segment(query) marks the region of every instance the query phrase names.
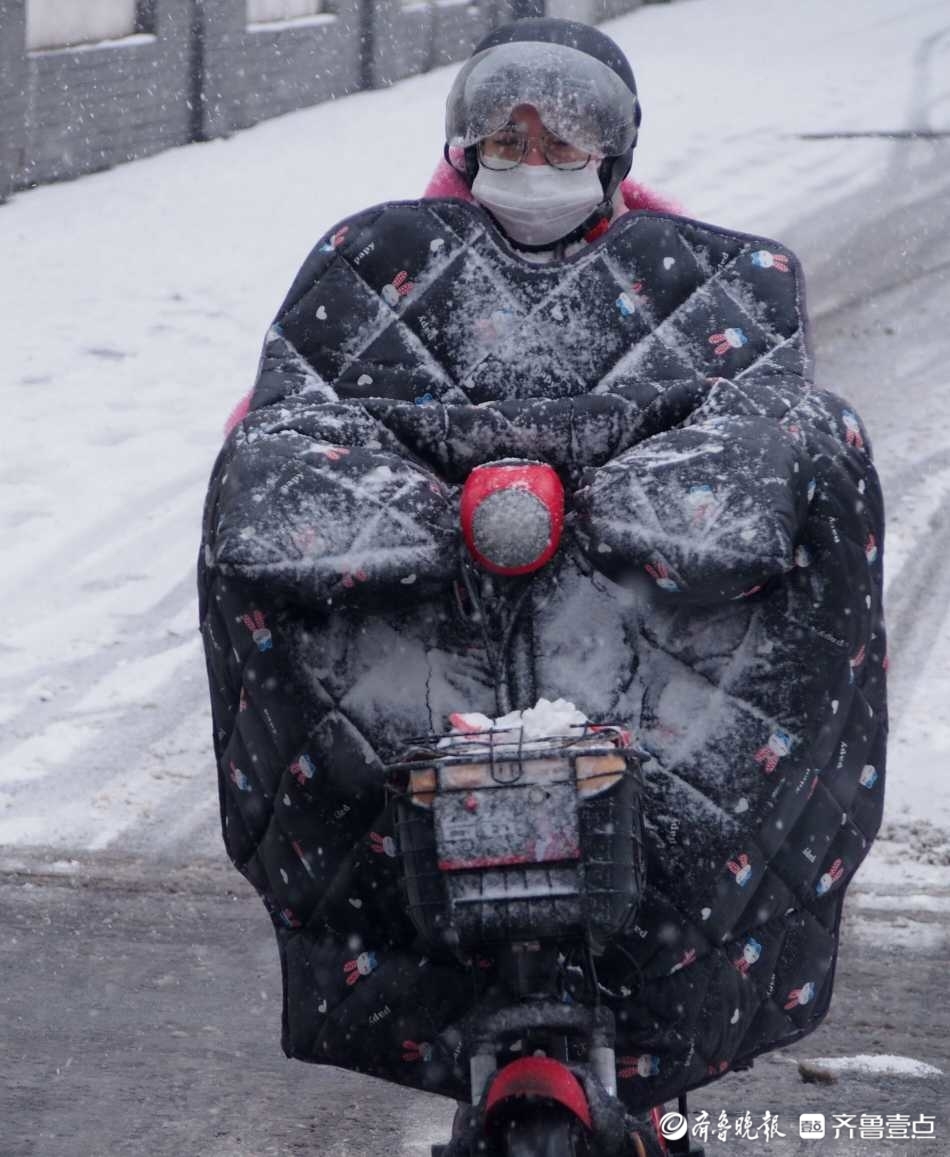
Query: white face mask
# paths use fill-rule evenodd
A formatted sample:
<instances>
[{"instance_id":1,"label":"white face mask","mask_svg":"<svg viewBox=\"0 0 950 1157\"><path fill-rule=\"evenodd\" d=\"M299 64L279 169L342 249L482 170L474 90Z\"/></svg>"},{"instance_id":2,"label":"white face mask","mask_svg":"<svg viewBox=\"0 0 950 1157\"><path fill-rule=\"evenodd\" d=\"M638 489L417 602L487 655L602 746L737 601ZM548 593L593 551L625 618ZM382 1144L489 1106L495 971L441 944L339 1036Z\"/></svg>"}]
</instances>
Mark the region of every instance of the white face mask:
<instances>
[{"instance_id":1,"label":"white face mask","mask_svg":"<svg viewBox=\"0 0 950 1157\"><path fill-rule=\"evenodd\" d=\"M598 163L592 159L582 170L558 170L547 164L537 165L520 164L508 170L492 170L480 165L472 187L472 193L476 200L493 214L506 232L515 242L533 246L552 245L582 224L605 198L598 174Z\"/></svg>"}]
</instances>

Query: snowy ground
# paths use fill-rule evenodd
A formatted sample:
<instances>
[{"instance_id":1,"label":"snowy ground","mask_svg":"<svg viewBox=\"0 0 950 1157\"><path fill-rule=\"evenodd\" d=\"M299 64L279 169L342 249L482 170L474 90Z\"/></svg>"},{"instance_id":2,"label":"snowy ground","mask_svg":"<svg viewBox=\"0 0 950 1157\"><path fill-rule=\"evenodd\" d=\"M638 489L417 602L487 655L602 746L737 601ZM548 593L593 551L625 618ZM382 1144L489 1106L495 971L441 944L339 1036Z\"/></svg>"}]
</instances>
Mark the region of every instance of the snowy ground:
<instances>
[{"instance_id":1,"label":"snowy ground","mask_svg":"<svg viewBox=\"0 0 950 1157\"><path fill-rule=\"evenodd\" d=\"M267 123L230 140L189 147L67 185L38 189L0 208L0 348L4 349L5 449L0 469L4 629L0 643L0 845L192 856L219 855L205 685L196 625L193 571L204 487L228 411L253 380L260 339L303 255L335 220L370 203L419 194L440 153L442 103L454 70L443 69L382 92L363 94ZM846 228L840 206L887 211L929 196L946 180L946 154L938 143L913 145L895 169L894 142L882 137L816 140L802 134L950 129L950 4L945 0L800 0L684 0L643 10L608 26L634 60L646 113L634 174L706 220L788 238L819 265ZM946 864L950 855L950 647L946 632L949 597L917 611L921 543L950 540L950 374L926 349L914 348L901 361L901 391L879 371L851 392L871 426L890 499L889 579L899 579L899 628L892 633L897 715L890 771L889 820L918 860ZM820 328L834 362L835 322L861 287L844 268L823 271ZM906 877L906 850L871 856L882 883ZM887 250L887 236L869 237L868 267ZM897 263L895 285L919 275ZM910 295L901 306L910 315L925 307ZM941 870L922 863L919 881Z\"/></svg>"}]
</instances>

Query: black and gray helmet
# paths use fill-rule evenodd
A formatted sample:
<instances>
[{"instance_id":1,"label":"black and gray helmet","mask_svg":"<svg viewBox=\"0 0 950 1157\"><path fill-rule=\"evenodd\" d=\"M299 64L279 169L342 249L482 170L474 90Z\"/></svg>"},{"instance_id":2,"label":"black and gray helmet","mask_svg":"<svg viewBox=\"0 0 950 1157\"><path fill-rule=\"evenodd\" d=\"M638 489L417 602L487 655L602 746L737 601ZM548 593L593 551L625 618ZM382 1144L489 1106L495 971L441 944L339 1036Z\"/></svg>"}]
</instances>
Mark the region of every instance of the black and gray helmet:
<instances>
[{"instance_id":1,"label":"black and gray helmet","mask_svg":"<svg viewBox=\"0 0 950 1157\"><path fill-rule=\"evenodd\" d=\"M624 53L610 37L591 25L553 18L533 18L516 21L493 30L480 42L456 78L446 103L446 157L460 169L457 158L464 155L464 175L471 185L478 170L477 142L506 124L513 108L520 104L534 105L546 127L571 143L603 157L599 172L606 206L629 171L641 121L641 110L633 71Z\"/></svg>"}]
</instances>

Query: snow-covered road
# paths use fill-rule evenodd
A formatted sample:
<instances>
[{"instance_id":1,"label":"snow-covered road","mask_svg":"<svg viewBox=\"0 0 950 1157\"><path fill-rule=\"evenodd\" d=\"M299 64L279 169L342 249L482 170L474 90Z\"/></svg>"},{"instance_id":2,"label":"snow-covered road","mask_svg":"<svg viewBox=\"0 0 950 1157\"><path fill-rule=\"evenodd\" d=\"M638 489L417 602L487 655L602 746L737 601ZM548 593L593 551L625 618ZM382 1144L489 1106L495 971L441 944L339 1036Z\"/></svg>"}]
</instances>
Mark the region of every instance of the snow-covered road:
<instances>
[{"instance_id":1,"label":"snow-covered road","mask_svg":"<svg viewBox=\"0 0 950 1157\"><path fill-rule=\"evenodd\" d=\"M419 194L440 152L442 103L454 70L443 69L381 92L366 93L269 122L231 139L181 149L101 175L20 195L0 210L0 340L5 421L0 478L3 633L0 639L0 845L218 856L216 803L192 574L204 487L229 409L252 381L262 334L305 252L331 223L365 204ZM950 132L950 4L945 0L800 0L685 0L646 9L606 26L635 62L646 114L634 173L702 218L783 238L801 251L811 278L821 381L853 397L870 425L890 503L889 575L895 714L888 816L900 842L873 855L885 874L899 871L901 857L950 859L950 644L947 637L950 464L950 302L948 220L950 138L904 141L876 134L905 131Z\"/></svg>"},{"instance_id":2,"label":"snow-covered road","mask_svg":"<svg viewBox=\"0 0 950 1157\"><path fill-rule=\"evenodd\" d=\"M338 1069L287 1062L279 1052L280 976L269 918L251 890L226 864L200 863L156 873L101 852L77 864L59 863L53 873L0 876L0 905L6 913L0 1015L11 1063L0 1088L3 1157L285 1157L428 1157L430 1144L447 1138L455 1103ZM726 1114L726 1140L710 1137L706 1157L766 1154L779 1157L908 1157L946 1152L950 1090L950 1012L941 998L948 944L945 916L950 893L870 893L845 922L833 1007L826 1022L807 1040L760 1058L750 1072L732 1073L689 1096L690 1122L698 1124L701 1109L717 1125ZM936 1115L935 1139L891 1140L890 1119L917 1120L920 1114ZM767 1111L778 1115L780 1139L738 1139L732 1124L748 1112L757 1128ZM829 1137L821 1147L799 1137L799 1113L826 1113ZM796 1066L801 1061L841 1073L835 1083L803 1083ZM834 1114L849 1114L856 1130L835 1141ZM873 1114L887 1115L888 1136L874 1141Z\"/></svg>"}]
</instances>

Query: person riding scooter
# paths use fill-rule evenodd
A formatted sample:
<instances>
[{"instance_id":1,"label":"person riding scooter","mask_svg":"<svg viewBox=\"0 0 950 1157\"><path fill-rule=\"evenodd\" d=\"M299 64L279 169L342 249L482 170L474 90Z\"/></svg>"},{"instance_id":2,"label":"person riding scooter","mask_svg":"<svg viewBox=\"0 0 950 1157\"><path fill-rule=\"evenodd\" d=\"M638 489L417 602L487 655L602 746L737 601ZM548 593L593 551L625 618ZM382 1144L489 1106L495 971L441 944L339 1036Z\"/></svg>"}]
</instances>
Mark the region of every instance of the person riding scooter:
<instances>
[{"instance_id":1,"label":"person riding scooter","mask_svg":"<svg viewBox=\"0 0 950 1157\"><path fill-rule=\"evenodd\" d=\"M692 220L627 178L643 118L632 69L618 46L599 30L564 20L519 20L489 33L457 75L447 101L445 153L424 199L376 205L332 226L305 261L268 333L254 389L235 414L209 486L199 567L200 611L211 689L224 840L232 860L261 894L275 924L284 981L283 1050L289 1055L468 1100L471 1025L494 982L493 959L460 960L427 950L408 915L386 773L414 736L446 733L458 712L495 716L562 698L594 724L622 725L649 756L642 769L646 886L634 919L597 959L597 998L617 1022L618 1098L589 1084L587 1095L602 1142L639 1132L641 1149L658 1142L630 1119L814 1030L830 1003L843 893L881 824L887 722L882 587L883 507L867 434L851 406L814 384L801 267L779 243ZM517 460L554 470L564 491L564 531L557 549L517 590L488 576L473 597L459 508L465 484L478 468ZM500 606L507 625L503 653L480 624Z\"/></svg>"}]
</instances>

